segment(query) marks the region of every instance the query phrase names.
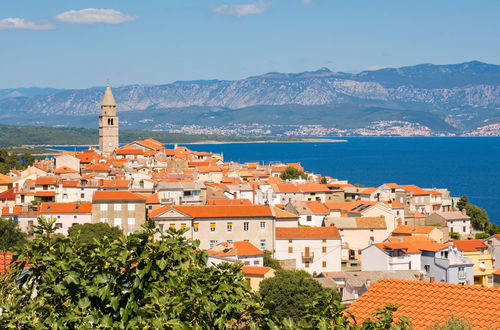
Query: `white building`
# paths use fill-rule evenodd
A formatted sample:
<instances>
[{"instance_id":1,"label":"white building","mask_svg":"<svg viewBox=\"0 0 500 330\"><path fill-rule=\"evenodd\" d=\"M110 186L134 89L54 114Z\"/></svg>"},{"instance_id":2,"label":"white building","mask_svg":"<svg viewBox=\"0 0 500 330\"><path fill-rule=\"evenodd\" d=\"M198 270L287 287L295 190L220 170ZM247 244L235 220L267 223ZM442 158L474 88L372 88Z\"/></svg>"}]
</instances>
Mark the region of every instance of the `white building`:
<instances>
[{"instance_id":1,"label":"white building","mask_svg":"<svg viewBox=\"0 0 500 330\"><path fill-rule=\"evenodd\" d=\"M295 265L295 269L304 270L312 274L318 274L322 272L341 271L341 241L339 231L333 226L330 227L308 227L286 228L276 228L276 240L274 257L278 260L294 261Z\"/></svg>"}]
</instances>

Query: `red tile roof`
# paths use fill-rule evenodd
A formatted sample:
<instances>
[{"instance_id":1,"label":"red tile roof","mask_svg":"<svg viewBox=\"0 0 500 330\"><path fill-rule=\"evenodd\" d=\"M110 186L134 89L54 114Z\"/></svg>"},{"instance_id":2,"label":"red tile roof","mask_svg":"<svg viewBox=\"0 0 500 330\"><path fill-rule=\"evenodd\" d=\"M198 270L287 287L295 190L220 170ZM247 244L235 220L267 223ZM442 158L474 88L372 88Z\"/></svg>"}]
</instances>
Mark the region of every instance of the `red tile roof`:
<instances>
[{"instance_id":1,"label":"red tile roof","mask_svg":"<svg viewBox=\"0 0 500 330\"><path fill-rule=\"evenodd\" d=\"M453 244L460 250L466 252L472 252L477 251L481 249L486 249L487 247L482 240L476 239L474 240L459 240L453 241Z\"/></svg>"},{"instance_id":2,"label":"red tile roof","mask_svg":"<svg viewBox=\"0 0 500 330\"><path fill-rule=\"evenodd\" d=\"M280 227L276 228L276 239L336 239L341 238L337 228L334 226L330 226L328 227Z\"/></svg>"},{"instance_id":3,"label":"red tile roof","mask_svg":"<svg viewBox=\"0 0 500 330\"><path fill-rule=\"evenodd\" d=\"M109 165L101 163L97 164L94 164L90 165L87 167L85 169L86 172L96 171L101 172L107 172L111 170Z\"/></svg>"},{"instance_id":4,"label":"red tile roof","mask_svg":"<svg viewBox=\"0 0 500 330\"><path fill-rule=\"evenodd\" d=\"M96 191L93 196L93 201L139 201L139 202L143 201L145 202L147 198L141 195L127 191Z\"/></svg>"},{"instance_id":5,"label":"red tile roof","mask_svg":"<svg viewBox=\"0 0 500 330\"><path fill-rule=\"evenodd\" d=\"M468 285L459 285L433 282L411 281L388 279L382 279L370 285L368 291L355 301L347 308L347 312L351 313L360 324L377 309L385 307L386 304L399 305L398 309L394 314L395 320L400 316L407 316L412 323L414 329L426 329L436 323L445 323L446 319L452 316L470 320L474 329L484 329L491 326L498 326L500 318L500 308L496 308L500 305L500 288L491 288Z\"/></svg>"},{"instance_id":6,"label":"red tile roof","mask_svg":"<svg viewBox=\"0 0 500 330\"><path fill-rule=\"evenodd\" d=\"M7 190L6 190L0 193L0 200L15 200L16 194L15 196L14 189L12 188Z\"/></svg>"},{"instance_id":7,"label":"red tile roof","mask_svg":"<svg viewBox=\"0 0 500 330\"><path fill-rule=\"evenodd\" d=\"M126 180L106 179L102 179L104 180L100 180L99 186L101 187L108 188L128 188L129 184L130 184L130 180Z\"/></svg>"},{"instance_id":8,"label":"red tile roof","mask_svg":"<svg viewBox=\"0 0 500 330\"><path fill-rule=\"evenodd\" d=\"M159 194L158 193L154 193L147 197L146 202L146 204L160 204L159 198Z\"/></svg>"},{"instance_id":9,"label":"red tile roof","mask_svg":"<svg viewBox=\"0 0 500 330\"><path fill-rule=\"evenodd\" d=\"M306 201L305 203L308 208L315 214L329 214L330 212L330 211L325 205L318 201Z\"/></svg>"},{"instance_id":10,"label":"red tile roof","mask_svg":"<svg viewBox=\"0 0 500 330\"><path fill-rule=\"evenodd\" d=\"M375 192L376 190L377 192L377 188L375 187L369 187L367 188L366 188L359 193L362 194L369 194L369 195Z\"/></svg>"},{"instance_id":11,"label":"red tile roof","mask_svg":"<svg viewBox=\"0 0 500 330\"><path fill-rule=\"evenodd\" d=\"M58 177L53 176L49 176L47 177L38 177L35 181L35 185L54 185L57 183L58 179Z\"/></svg>"},{"instance_id":12,"label":"red tile roof","mask_svg":"<svg viewBox=\"0 0 500 330\"><path fill-rule=\"evenodd\" d=\"M115 150L115 154L118 155L143 155L144 153L144 151L142 149L126 147L122 147L124 148L117 149Z\"/></svg>"},{"instance_id":13,"label":"red tile roof","mask_svg":"<svg viewBox=\"0 0 500 330\"><path fill-rule=\"evenodd\" d=\"M247 275L264 275L269 272L272 268L270 267L266 267L248 266L242 266L242 272Z\"/></svg>"},{"instance_id":14,"label":"red tile roof","mask_svg":"<svg viewBox=\"0 0 500 330\"><path fill-rule=\"evenodd\" d=\"M40 203L40 214L52 214L73 213L91 213L92 209L92 204L89 202L83 202L79 203Z\"/></svg>"},{"instance_id":15,"label":"red tile roof","mask_svg":"<svg viewBox=\"0 0 500 330\"><path fill-rule=\"evenodd\" d=\"M150 219L159 216L165 212L172 208L188 216L195 218L241 218L264 217L273 217L269 206L263 205L235 205L225 206L207 205L185 206L174 206L166 205L156 210L152 211L149 215Z\"/></svg>"}]
</instances>

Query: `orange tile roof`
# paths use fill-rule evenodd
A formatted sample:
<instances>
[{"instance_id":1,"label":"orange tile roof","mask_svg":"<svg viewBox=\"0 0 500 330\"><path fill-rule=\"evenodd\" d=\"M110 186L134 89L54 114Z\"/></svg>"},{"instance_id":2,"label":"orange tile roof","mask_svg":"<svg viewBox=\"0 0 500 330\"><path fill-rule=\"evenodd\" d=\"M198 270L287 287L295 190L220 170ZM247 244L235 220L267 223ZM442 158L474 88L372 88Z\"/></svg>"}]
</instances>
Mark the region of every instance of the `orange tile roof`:
<instances>
[{"instance_id":1,"label":"orange tile roof","mask_svg":"<svg viewBox=\"0 0 500 330\"><path fill-rule=\"evenodd\" d=\"M411 215L412 213L414 217L417 218L425 218L425 216L421 213L418 211L410 211Z\"/></svg>"},{"instance_id":2,"label":"orange tile roof","mask_svg":"<svg viewBox=\"0 0 500 330\"><path fill-rule=\"evenodd\" d=\"M481 249L486 249L487 247L482 240L476 239L474 240L459 240L453 241L453 244L460 250L466 252L472 252L477 251Z\"/></svg>"},{"instance_id":3,"label":"orange tile roof","mask_svg":"<svg viewBox=\"0 0 500 330\"><path fill-rule=\"evenodd\" d=\"M128 188L128 187L130 184L130 180L126 180L106 179L102 179L101 181L100 179L99 185L100 187L109 188Z\"/></svg>"},{"instance_id":4,"label":"orange tile roof","mask_svg":"<svg viewBox=\"0 0 500 330\"><path fill-rule=\"evenodd\" d=\"M299 217L298 215L291 213L280 208L276 205L272 207L274 208L273 209L275 216L276 219L298 219Z\"/></svg>"},{"instance_id":5,"label":"orange tile roof","mask_svg":"<svg viewBox=\"0 0 500 330\"><path fill-rule=\"evenodd\" d=\"M93 201L143 201L145 202L147 198L141 195L127 191L96 191L93 196Z\"/></svg>"},{"instance_id":6,"label":"orange tile roof","mask_svg":"<svg viewBox=\"0 0 500 330\"><path fill-rule=\"evenodd\" d=\"M100 163L98 164L94 164L90 165L84 169L88 172L93 171L100 171L98 172L110 171L110 166L106 164Z\"/></svg>"},{"instance_id":7,"label":"orange tile roof","mask_svg":"<svg viewBox=\"0 0 500 330\"><path fill-rule=\"evenodd\" d=\"M36 197L55 197L55 191L38 191L33 195Z\"/></svg>"},{"instance_id":8,"label":"orange tile roof","mask_svg":"<svg viewBox=\"0 0 500 330\"><path fill-rule=\"evenodd\" d=\"M214 205L176 206L165 205L154 211L149 214L150 219L156 217L162 214L166 211L172 208L188 216L195 218L231 218L266 217L273 217L269 206L263 205L241 205L219 206Z\"/></svg>"},{"instance_id":9,"label":"orange tile roof","mask_svg":"<svg viewBox=\"0 0 500 330\"><path fill-rule=\"evenodd\" d=\"M275 228L276 234L276 239L339 239L340 235L337 228L334 226L330 226L328 227L281 227Z\"/></svg>"},{"instance_id":10,"label":"orange tile roof","mask_svg":"<svg viewBox=\"0 0 500 330\"><path fill-rule=\"evenodd\" d=\"M46 177L39 177L35 179L35 185L54 185L57 183L58 179L58 177L52 176L48 176Z\"/></svg>"},{"instance_id":11,"label":"orange tile roof","mask_svg":"<svg viewBox=\"0 0 500 330\"><path fill-rule=\"evenodd\" d=\"M271 168L271 172L284 172L286 170L287 166L283 165L276 165L278 166L274 166Z\"/></svg>"},{"instance_id":12,"label":"orange tile roof","mask_svg":"<svg viewBox=\"0 0 500 330\"><path fill-rule=\"evenodd\" d=\"M58 168L53 171L54 174L66 174L75 173L79 173L79 172L67 166L63 166Z\"/></svg>"},{"instance_id":13,"label":"orange tile roof","mask_svg":"<svg viewBox=\"0 0 500 330\"><path fill-rule=\"evenodd\" d=\"M222 170L217 166L197 166L196 168L199 173L204 173L217 172L221 172Z\"/></svg>"},{"instance_id":14,"label":"orange tile roof","mask_svg":"<svg viewBox=\"0 0 500 330\"><path fill-rule=\"evenodd\" d=\"M242 266L242 272L247 275L264 275L269 272L272 268L270 267L266 267L248 266Z\"/></svg>"},{"instance_id":15,"label":"orange tile roof","mask_svg":"<svg viewBox=\"0 0 500 330\"><path fill-rule=\"evenodd\" d=\"M11 184L15 181L9 176L5 175L1 173L0 174L0 184Z\"/></svg>"},{"instance_id":16,"label":"orange tile roof","mask_svg":"<svg viewBox=\"0 0 500 330\"><path fill-rule=\"evenodd\" d=\"M92 204L89 202L83 202L79 203L40 203L40 209L39 214L48 214L71 213L91 213L92 209Z\"/></svg>"},{"instance_id":17,"label":"orange tile roof","mask_svg":"<svg viewBox=\"0 0 500 330\"><path fill-rule=\"evenodd\" d=\"M207 202L208 205L252 205L251 201L247 199L209 199Z\"/></svg>"},{"instance_id":18,"label":"orange tile roof","mask_svg":"<svg viewBox=\"0 0 500 330\"><path fill-rule=\"evenodd\" d=\"M11 209L8 207L6 206L2 208L1 213L2 216L17 216L21 214L22 208L21 206L15 206Z\"/></svg>"},{"instance_id":19,"label":"orange tile roof","mask_svg":"<svg viewBox=\"0 0 500 330\"><path fill-rule=\"evenodd\" d=\"M361 194L371 194L378 190L377 189L376 187L370 187L366 188L359 193Z\"/></svg>"},{"instance_id":20,"label":"orange tile roof","mask_svg":"<svg viewBox=\"0 0 500 330\"><path fill-rule=\"evenodd\" d=\"M395 320L400 316L407 316L412 323L414 329L426 329L436 323L444 323L451 315L464 319L470 320L474 329L482 329L492 326L498 326L500 318L500 308L494 307L500 305L500 288L491 288L468 285L459 285L444 283L417 281L410 281L390 279L382 279L370 285L368 291L350 305L346 311L353 314L359 324L378 308L383 308L386 304L399 305L398 309L394 314Z\"/></svg>"},{"instance_id":21,"label":"orange tile roof","mask_svg":"<svg viewBox=\"0 0 500 330\"><path fill-rule=\"evenodd\" d=\"M415 226L403 225L399 225L398 227L394 229L393 234L428 234L432 232L435 228L436 227L430 226Z\"/></svg>"},{"instance_id":22,"label":"orange tile roof","mask_svg":"<svg viewBox=\"0 0 500 330\"><path fill-rule=\"evenodd\" d=\"M282 193L299 193L301 192L299 187L293 184L273 184L273 187L274 191Z\"/></svg>"},{"instance_id":23,"label":"orange tile roof","mask_svg":"<svg viewBox=\"0 0 500 330\"><path fill-rule=\"evenodd\" d=\"M147 197L146 202L146 204L160 204L159 198L159 194L158 193L154 193Z\"/></svg>"},{"instance_id":24,"label":"orange tile roof","mask_svg":"<svg viewBox=\"0 0 500 330\"><path fill-rule=\"evenodd\" d=\"M428 195L430 194L441 195L441 193L437 191L433 190L426 190L419 187L415 185L401 185L397 187L406 190L404 191L410 192L414 195Z\"/></svg>"},{"instance_id":25,"label":"orange tile roof","mask_svg":"<svg viewBox=\"0 0 500 330\"><path fill-rule=\"evenodd\" d=\"M392 208L404 208L404 205L396 201L383 201L381 202L391 207Z\"/></svg>"},{"instance_id":26,"label":"orange tile roof","mask_svg":"<svg viewBox=\"0 0 500 330\"><path fill-rule=\"evenodd\" d=\"M315 214L329 214L330 212L330 211L325 205L318 201L306 201L305 203L308 208Z\"/></svg>"},{"instance_id":27,"label":"orange tile roof","mask_svg":"<svg viewBox=\"0 0 500 330\"><path fill-rule=\"evenodd\" d=\"M495 275L499 275L500 277L500 269L496 269L493 274Z\"/></svg>"},{"instance_id":28,"label":"orange tile roof","mask_svg":"<svg viewBox=\"0 0 500 330\"><path fill-rule=\"evenodd\" d=\"M356 228L361 229L365 228L378 229L386 229L386 224L385 219L382 215L378 217L356 217L355 220L356 224Z\"/></svg>"},{"instance_id":29,"label":"orange tile roof","mask_svg":"<svg viewBox=\"0 0 500 330\"><path fill-rule=\"evenodd\" d=\"M122 148L116 149L115 152L116 155L143 155L144 153L144 151L142 149L126 147L124 147Z\"/></svg>"},{"instance_id":30,"label":"orange tile roof","mask_svg":"<svg viewBox=\"0 0 500 330\"><path fill-rule=\"evenodd\" d=\"M228 243L224 244L228 247L228 251L213 249L207 251L209 255L222 257L237 256L261 255L263 255L263 251L254 246L252 243L245 241L235 241L231 247Z\"/></svg>"}]
</instances>

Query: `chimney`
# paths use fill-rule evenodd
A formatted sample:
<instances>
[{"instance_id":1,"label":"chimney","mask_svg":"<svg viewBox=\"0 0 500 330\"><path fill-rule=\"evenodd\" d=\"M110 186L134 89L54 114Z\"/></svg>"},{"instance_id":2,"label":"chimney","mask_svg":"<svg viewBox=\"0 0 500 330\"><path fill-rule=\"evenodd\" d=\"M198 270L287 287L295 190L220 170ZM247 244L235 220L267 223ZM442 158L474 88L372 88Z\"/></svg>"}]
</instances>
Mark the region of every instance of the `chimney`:
<instances>
[{"instance_id":1,"label":"chimney","mask_svg":"<svg viewBox=\"0 0 500 330\"><path fill-rule=\"evenodd\" d=\"M365 283L367 288L368 287L369 287L371 283L371 279L367 279Z\"/></svg>"}]
</instances>

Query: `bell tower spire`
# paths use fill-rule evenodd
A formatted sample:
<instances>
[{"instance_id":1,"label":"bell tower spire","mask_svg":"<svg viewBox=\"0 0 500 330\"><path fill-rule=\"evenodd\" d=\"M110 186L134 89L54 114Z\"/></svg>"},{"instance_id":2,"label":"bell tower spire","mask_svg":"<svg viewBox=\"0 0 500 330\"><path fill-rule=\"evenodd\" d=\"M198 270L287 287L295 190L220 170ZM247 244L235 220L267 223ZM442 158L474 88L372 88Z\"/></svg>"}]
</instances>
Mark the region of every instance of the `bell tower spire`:
<instances>
[{"instance_id":1,"label":"bell tower spire","mask_svg":"<svg viewBox=\"0 0 500 330\"><path fill-rule=\"evenodd\" d=\"M116 103L109 84L107 84L101 103L101 110L99 118L99 148L103 154L111 154L115 149L119 147L119 139L118 135L119 131L118 121L118 117L116 113Z\"/></svg>"}]
</instances>

